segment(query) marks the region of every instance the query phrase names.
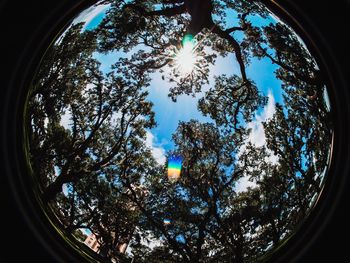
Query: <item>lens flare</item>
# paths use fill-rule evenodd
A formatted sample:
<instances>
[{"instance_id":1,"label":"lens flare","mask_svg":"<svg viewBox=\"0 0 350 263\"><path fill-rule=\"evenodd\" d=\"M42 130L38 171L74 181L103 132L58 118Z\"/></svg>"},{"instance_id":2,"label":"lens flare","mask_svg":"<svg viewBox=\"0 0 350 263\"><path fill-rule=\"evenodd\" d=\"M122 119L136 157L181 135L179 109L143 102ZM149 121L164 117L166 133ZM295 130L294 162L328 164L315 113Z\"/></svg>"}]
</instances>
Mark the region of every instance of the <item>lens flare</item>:
<instances>
[{"instance_id":1,"label":"lens flare","mask_svg":"<svg viewBox=\"0 0 350 263\"><path fill-rule=\"evenodd\" d=\"M182 162L182 158L179 156L170 156L168 160L168 178L171 180L178 180L180 177Z\"/></svg>"},{"instance_id":2,"label":"lens flare","mask_svg":"<svg viewBox=\"0 0 350 263\"><path fill-rule=\"evenodd\" d=\"M192 72L197 61L197 56L195 52L195 40L194 40L192 35L186 35L183 40L182 43L182 47L177 53L175 57L175 62L178 69L181 73L181 74L186 75L190 74Z\"/></svg>"}]
</instances>

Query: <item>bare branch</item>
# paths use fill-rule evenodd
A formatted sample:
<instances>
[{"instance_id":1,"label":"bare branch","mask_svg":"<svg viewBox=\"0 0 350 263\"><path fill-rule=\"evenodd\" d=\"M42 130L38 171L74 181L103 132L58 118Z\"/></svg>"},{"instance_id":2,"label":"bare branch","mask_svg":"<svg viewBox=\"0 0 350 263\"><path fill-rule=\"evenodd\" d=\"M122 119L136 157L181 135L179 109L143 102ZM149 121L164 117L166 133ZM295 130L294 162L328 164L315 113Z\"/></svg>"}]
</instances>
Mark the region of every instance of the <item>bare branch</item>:
<instances>
[{"instance_id":1,"label":"bare branch","mask_svg":"<svg viewBox=\"0 0 350 263\"><path fill-rule=\"evenodd\" d=\"M236 59L240 67L240 70L243 81L248 83L250 82L247 78L245 66L245 63L244 63L240 45L239 44L228 32L224 31L219 27L216 24L213 28L213 33L215 33L222 38L227 40L232 47L234 48Z\"/></svg>"}]
</instances>

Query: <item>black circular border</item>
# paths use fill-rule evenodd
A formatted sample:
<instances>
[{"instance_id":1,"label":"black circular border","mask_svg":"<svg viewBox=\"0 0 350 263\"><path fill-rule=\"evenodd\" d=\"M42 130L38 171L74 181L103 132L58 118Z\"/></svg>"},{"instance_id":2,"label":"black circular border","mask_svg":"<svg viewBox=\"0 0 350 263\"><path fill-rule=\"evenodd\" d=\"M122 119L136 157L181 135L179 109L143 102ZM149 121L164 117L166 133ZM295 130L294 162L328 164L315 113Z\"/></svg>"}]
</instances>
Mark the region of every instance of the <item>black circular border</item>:
<instances>
[{"instance_id":1,"label":"black circular border","mask_svg":"<svg viewBox=\"0 0 350 263\"><path fill-rule=\"evenodd\" d=\"M4 51L8 53L7 69L3 73L6 83L3 90L1 109L1 155L3 174L1 183L3 187L4 203L2 216L5 220L2 227L11 229L8 248L15 246L28 257L48 259L52 262L85 262L80 254L60 238L49 223L31 190L34 186L26 168L24 148L23 121L24 104L28 87L37 65L46 49L54 38L72 17L84 8L94 3L93 1L77 1L73 3L67 0L56 3L40 3L36 1L29 3L4 2L0 2L0 11L7 14L2 22L5 26L7 17L17 31L10 34L9 45ZM346 80L349 76L345 71L344 64L347 60L345 48L349 47L341 35L336 35L331 28L341 29L346 26L342 17L346 17L349 6L346 1L341 1L334 5L323 4L318 1L285 0L278 3L265 0L265 4L273 11L283 17L301 36L318 60L323 71L327 73L334 125L334 146L331 163L323 192L317 205L300 229L288 242L286 246L279 249L266 261L273 262L303 262L307 259L313 260L319 256L323 257L329 253L332 257L340 259L342 255L346 255L345 245L339 241L338 236L344 235L346 230L346 217L343 209L347 207L349 194L346 195L346 189L349 185L348 177L350 160L349 130L350 116L350 97ZM22 255L9 252L5 250L0 257L5 262L16 262ZM18 21L25 24L14 26ZM330 248L336 244L337 248Z\"/></svg>"}]
</instances>

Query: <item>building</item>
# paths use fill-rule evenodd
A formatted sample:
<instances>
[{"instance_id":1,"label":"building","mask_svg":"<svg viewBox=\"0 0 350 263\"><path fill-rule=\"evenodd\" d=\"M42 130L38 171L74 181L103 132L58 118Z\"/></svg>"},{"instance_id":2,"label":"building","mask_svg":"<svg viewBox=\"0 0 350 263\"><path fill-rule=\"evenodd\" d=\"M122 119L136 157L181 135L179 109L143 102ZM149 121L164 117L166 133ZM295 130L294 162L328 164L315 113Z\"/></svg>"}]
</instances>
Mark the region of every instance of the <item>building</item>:
<instances>
[{"instance_id":1,"label":"building","mask_svg":"<svg viewBox=\"0 0 350 263\"><path fill-rule=\"evenodd\" d=\"M119 234L116 238L116 234L113 230L110 233L112 240L117 238L117 242L116 249L120 254L126 254L128 246L136 228L136 226L132 224L128 224L126 228L128 230L123 232L125 233ZM92 233L85 239L84 244L95 252L104 256L107 256L109 253L109 251L105 251L105 248L101 246L97 239L96 235ZM148 194L147 188L141 185L137 186L133 185L130 185L131 189L128 189L123 193L134 198L133 193L139 200L143 200ZM134 211L137 209L137 205L133 202L126 202L125 205L129 211ZM100 226L103 227L103 225Z\"/></svg>"},{"instance_id":2,"label":"building","mask_svg":"<svg viewBox=\"0 0 350 263\"><path fill-rule=\"evenodd\" d=\"M94 236L96 235L92 233L85 239L84 244L86 245L95 252L99 253L100 243L98 241L96 236Z\"/></svg>"}]
</instances>

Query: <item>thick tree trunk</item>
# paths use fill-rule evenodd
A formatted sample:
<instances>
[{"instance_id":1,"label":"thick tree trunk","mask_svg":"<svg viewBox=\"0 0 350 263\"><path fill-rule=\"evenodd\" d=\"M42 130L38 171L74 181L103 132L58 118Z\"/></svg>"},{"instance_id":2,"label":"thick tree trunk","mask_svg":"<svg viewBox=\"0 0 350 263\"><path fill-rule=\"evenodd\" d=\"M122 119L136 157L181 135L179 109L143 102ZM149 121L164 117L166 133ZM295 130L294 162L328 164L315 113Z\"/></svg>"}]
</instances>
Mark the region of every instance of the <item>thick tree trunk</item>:
<instances>
[{"instance_id":1,"label":"thick tree trunk","mask_svg":"<svg viewBox=\"0 0 350 263\"><path fill-rule=\"evenodd\" d=\"M270 218L270 222L272 227L272 234L273 244L276 246L278 243L280 238L279 236L275 222L273 218Z\"/></svg>"},{"instance_id":2,"label":"thick tree trunk","mask_svg":"<svg viewBox=\"0 0 350 263\"><path fill-rule=\"evenodd\" d=\"M198 33L204 28L209 28L213 25L212 14L213 7L212 2L212 0L186 0L185 3L186 11L189 13L191 17L191 21L187 29L187 33L192 35L196 35Z\"/></svg>"},{"instance_id":3,"label":"thick tree trunk","mask_svg":"<svg viewBox=\"0 0 350 263\"><path fill-rule=\"evenodd\" d=\"M43 201L47 203L51 201L56 197L58 193L62 192L62 188L63 184L70 182L70 180L68 180L68 176L61 175L59 176L58 176L54 182L47 186L43 193Z\"/></svg>"}]
</instances>

